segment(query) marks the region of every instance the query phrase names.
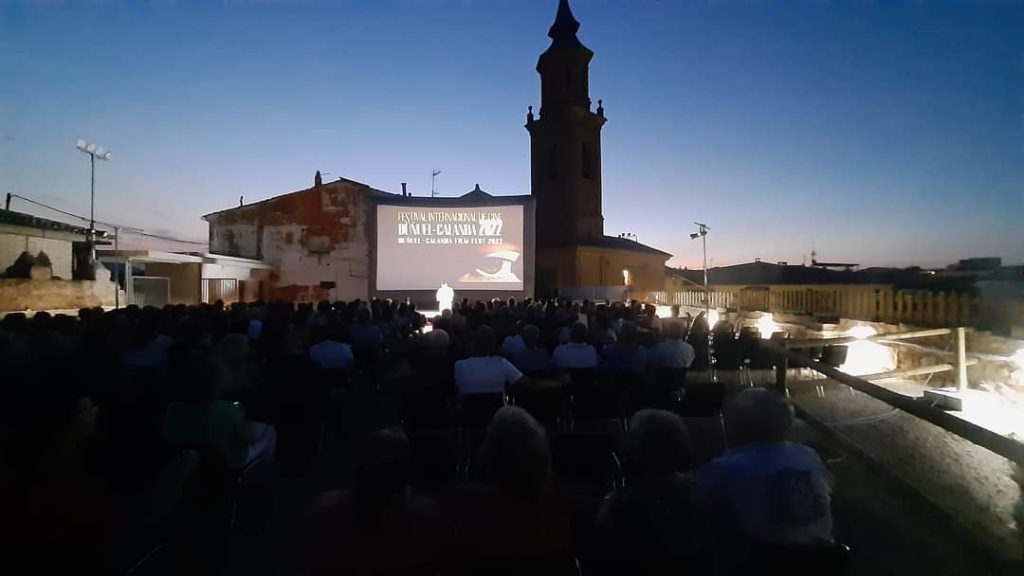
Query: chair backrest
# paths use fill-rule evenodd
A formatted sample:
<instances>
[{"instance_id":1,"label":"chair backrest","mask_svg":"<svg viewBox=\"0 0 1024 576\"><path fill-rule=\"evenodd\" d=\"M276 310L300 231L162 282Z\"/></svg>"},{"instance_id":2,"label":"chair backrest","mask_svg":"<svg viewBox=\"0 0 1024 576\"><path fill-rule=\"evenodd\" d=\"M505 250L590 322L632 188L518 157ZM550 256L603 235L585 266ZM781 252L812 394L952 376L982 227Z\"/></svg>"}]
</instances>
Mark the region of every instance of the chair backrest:
<instances>
[{"instance_id":1,"label":"chair backrest","mask_svg":"<svg viewBox=\"0 0 1024 576\"><path fill-rule=\"evenodd\" d=\"M739 368L740 364L740 346L739 341L733 338L724 337L720 339L716 338L713 345L713 355L715 359L715 367L721 370L735 370Z\"/></svg>"},{"instance_id":2,"label":"chair backrest","mask_svg":"<svg viewBox=\"0 0 1024 576\"><path fill-rule=\"evenodd\" d=\"M765 543L756 546L751 550L750 560L751 574L826 574L832 576L841 576L848 573L849 559L849 548L841 542L807 546Z\"/></svg>"},{"instance_id":3,"label":"chair backrest","mask_svg":"<svg viewBox=\"0 0 1024 576\"><path fill-rule=\"evenodd\" d=\"M518 576L526 574L542 574L554 576L579 576L580 572L577 561L573 556L564 554L552 554L541 556L522 556L510 555L497 558L477 559L470 561L464 561L459 574L486 574L490 576Z\"/></svg>"},{"instance_id":4,"label":"chair backrest","mask_svg":"<svg viewBox=\"0 0 1024 576\"><path fill-rule=\"evenodd\" d=\"M673 389L677 389L681 388L685 385L685 381L688 370L687 368L663 367L659 367L657 371L657 375L656 379L662 387Z\"/></svg>"},{"instance_id":5,"label":"chair backrest","mask_svg":"<svg viewBox=\"0 0 1024 576\"><path fill-rule=\"evenodd\" d=\"M458 452L456 442L449 431L445 430L411 431L408 436L412 461L412 484L430 492L439 491L455 482L458 463Z\"/></svg>"},{"instance_id":6,"label":"chair backrest","mask_svg":"<svg viewBox=\"0 0 1024 576\"><path fill-rule=\"evenodd\" d=\"M821 357L821 362L831 367L836 368L843 365L846 361L848 353L848 346L842 345L832 345L824 347Z\"/></svg>"},{"instance_id":7,"label":"chair backrest","mask_svg":"<svg viewBox=\"0 0 1024 576\"><path fill-rule=\"evenodd\" d=\"M592 368L574 368L565 370L570 380L570 384L573 388L591 386L596 384L596 370Z\"/></svg>"},{"instance_id":8,"label":"chair backrest","mask_svg":"<svg viewBox=\"0 0 1024 576\"><path fill-rule=\"evenodd\" d=\"M402 421L405 427L410 430L427 429L441 430L449 428L453 423L453 410L452 395L446 390L434 387L410 387L402 391L401 400Z\"/></svg>"},{"instance_id":9,"label":"chair backrest","mask_svg":"<svg viewBox=\"0 0 1024 576\"><path fill-rule=\"evenodd\" d=\"M557 424L566 415L567 407L567 394L563 388L555 387L548 388L522 388L514 392L513 397L515 404L521 407L531 414L534 418L543 424L548 426Z\"/></svg>"},{"instance_id":10,"label":"chair backrest","mask_svg":"<svg viewBox=\"0 0 1024 576\"><path fill-rule=\"evenodd\" d=\"M351 377L348 370L339 368L317 368L317 378L322 388L328 390L343 389L348 387Z\"/></svg>"},{"instance_id":11,"label":"chair backrest","mask_svg":"<svg viewBox=\"0 0 1024 576\"><path fill-rule=\"evenodd\" d=\"M462 395L460 399L459 416L459 424L465 427L481 428L486 427L494 415L505 403L505 395L501 393L478 393Z\"/></svg>"},{"instance_id":12,"label":"chair backrest","mask_svg":"<svg viewBox=\"0 0 1024 576\"><path fill-rule=\"evenodd\" d=\"M570 432L561 432L552 437L552 470L565 483L577 491L581 490L601 497L620 486L622 481L622 470L614 448L614 437L610 434Z\"/></svg>"},{"instance_id":13,"label":"chair backrest","mask_svg":"<svg viewBox=\"0 0 1024 576\"><path fill-rule=\"evenodd\" d=\"M725 393L723 384L719 382L690 382L685 386L682 400L677 412L682 416L690 416L699 417L716 416L721 412Z\"/></svg>"},{"instance_id":14,"label":"chair backrest","mask_svg":"<svg viewBox=\"0 0 1024 576\"><path fill-rule=\"evenodd\" d=\"M616 390L594 384L589 386L572 386L570 390L572 419L577 421L588 420L618 420L621 415L620 398L619 394Z\"/></svg>"}]
</instances>

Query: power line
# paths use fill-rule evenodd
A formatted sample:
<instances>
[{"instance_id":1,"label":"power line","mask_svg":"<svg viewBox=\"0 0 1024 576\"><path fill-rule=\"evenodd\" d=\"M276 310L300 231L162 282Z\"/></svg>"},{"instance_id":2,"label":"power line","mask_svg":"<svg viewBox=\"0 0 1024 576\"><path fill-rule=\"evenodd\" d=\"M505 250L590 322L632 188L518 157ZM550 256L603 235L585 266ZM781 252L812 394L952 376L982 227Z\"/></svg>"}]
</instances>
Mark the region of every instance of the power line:
<instances>
[{"instance_id":1,"label":"power line","mask_svg":"<svg viewBox=\"0 0 1024 576\"><path fill-rule=\"evenodd\" d=\"M141 236L180 243L205 246L209 243L190 240L186 240L147 232L141 228L134 227L95 220L95 223L105 226L121 230ZM90 222L90 219L37 201L17 194L12 193L9 197L20 199L30 203L85 222Z\"/></svg>"}]
</instances>

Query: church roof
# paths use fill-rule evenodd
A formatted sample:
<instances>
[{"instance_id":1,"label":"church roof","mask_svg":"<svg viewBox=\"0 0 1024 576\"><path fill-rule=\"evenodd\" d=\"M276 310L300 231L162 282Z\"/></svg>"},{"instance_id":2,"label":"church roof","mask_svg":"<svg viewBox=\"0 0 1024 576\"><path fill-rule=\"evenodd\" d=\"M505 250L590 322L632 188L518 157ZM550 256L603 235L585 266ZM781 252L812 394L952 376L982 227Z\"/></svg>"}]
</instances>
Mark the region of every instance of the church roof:
<instances>
[{"instance_id":1,"label":"church roof","mask_svg":"<svg viewBox=\"0 0 1024 576\"><path fill-rule=\"evenodd\" d=\"M477 182L474 189L461 196L461 198L466 199L473 199L478 198L487 199L494 197L481 189Z\"/></svg>"},{"instance_id":2,"label":"church roof","mask_svg":"<svg viewBox=\"0 0 1024 576\"><path fill-rule=\"evenodd\" d=\"M580 241L581 245L595 246L608 249L629 251L661 255L667 258L673 256L668 253L627 238L623 238L611 236L604 236L598 239L589 241Z\"/></svg>"},{"instance_id":3,"label":"church roof","mask_svg":"<svg viewBox=\"0 0 1024 576\"><path fill-rule=\"evenodd\" d=\"M569 47L582 46L576 35L579 28L580 24L573 16L568 0L559 0L555 21L549 29L548 35L552 40L552 46L563 47Z\"/></svg>"}]
</instances>

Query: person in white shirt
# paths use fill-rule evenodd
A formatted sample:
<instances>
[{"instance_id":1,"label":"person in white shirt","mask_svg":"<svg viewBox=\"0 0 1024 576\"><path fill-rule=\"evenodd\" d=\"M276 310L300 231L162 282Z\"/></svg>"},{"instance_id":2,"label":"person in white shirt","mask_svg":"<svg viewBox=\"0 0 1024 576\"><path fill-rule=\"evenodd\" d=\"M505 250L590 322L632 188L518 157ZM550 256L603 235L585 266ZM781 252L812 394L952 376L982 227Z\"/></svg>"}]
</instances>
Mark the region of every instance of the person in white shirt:
<instances>
[{"instance_id":1,"label":"person in white shirt","mask_svg":"<svg viewBox=\"0 0 1024 576\"><path fill-rule=\"evenodd\" d=\"M340 327L334 326L322 329L323 335L318 343L310 347L309 354L310 360L320 368L331 369L346 369L351 367L354 362L354 357L351 347L346 343L340 341Z\"/></svg>"},{"instance_id":2,"label":"person in white shirt","mask_svg":"<svg viewBox=\"0 0 1024 576\"><path fill-rule=\"evenodd\" d=\"M583 369L596 367L600 361L596 348L586 343L587 329L585 325L578 323L573 325L570 331L570 339L568 343L559 345L555 350L552 358L555 366L561 369Z\"/></svg>"},{"instance_id":3,"label":"person in white shirt","mask_svg":"<svg viewBox=\"0 0 1024 576\"><path fill-rule=\"evenodd\" d=\"M460 395L485 393L504 393L507 386L518 384L524 376L513 364L503 357L494 355L495 339L492 329L485 325L478 328L473 341L471 357L456 362L454 368L455 384Z\"/></svg>"},{"instance_id":4,"label":"person in white shirt","mask_svg":"<svg viewBox=\"0 0 1024 576\"><path fill-rule=\"evenodd\" d=\"M452 309L454 298L454 289L449 286L446 282L442 282L441 286L436 293L436 298L438 305L440 311Z\"/></svg>"},{"instance_id":5,"label":"person in white shirt","mask_svg":"<svg viewBox=\"0 0 1024 576\"><path fill-rule=\"evenodd\" d=\"M683 333L683 326L677 322L665 324L665 339L656 345L649 357L650 364L657 368L689 368L695 357L695 351L692 345L686 342Z\"/></svg>"}]
</instances>

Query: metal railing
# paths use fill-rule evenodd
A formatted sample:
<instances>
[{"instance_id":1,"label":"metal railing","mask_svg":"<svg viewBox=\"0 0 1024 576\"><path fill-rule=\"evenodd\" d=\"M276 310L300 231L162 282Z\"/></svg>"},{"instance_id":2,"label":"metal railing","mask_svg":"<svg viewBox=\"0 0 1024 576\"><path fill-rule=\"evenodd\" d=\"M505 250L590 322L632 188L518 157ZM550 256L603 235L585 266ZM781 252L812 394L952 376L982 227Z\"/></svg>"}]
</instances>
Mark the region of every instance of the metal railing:
<instances>
[{"instance_id":1,"label":"metal railing","mask_svg":"<svg viewBox=\"0 0 1024 576\"><path fill-rule=\"evenodd\" d=\"M903 323L925 326L956 326L973 325L980 316L979 298L966 294L917 291L896 291L891 286L873 285L785 285L757 286L715 287L706 294L711 307L837 317L876 322ZM688 290L656 293L656 299L664 304L703 307L705 300L704 290Z\"/></svg>"},{"instance_id":2,"label":"metal railing","mask_svg":"<svg viewBox=\"0 0 1024 576\"><path fill-rule=\"evenodd\" d=\"M932 424L968 441L983 447L1024 467L1024 444L1013 439L958 417L928 403L898 393L860 377L850 375L797 351L800 347L836 344L845 339L831 339L788 342L784 340L765 341L761 344L777 356L775 386L780 392L788 394L787 379L788 368L793 366L811 369L849 387ZM961 356L962 360L950 368L961 370L968 365L967 359ZM924 337L925 331L909 333L916 337ZM894 334L878 335L878 339L893 338Z\"/></svg>"}]
</instances>

